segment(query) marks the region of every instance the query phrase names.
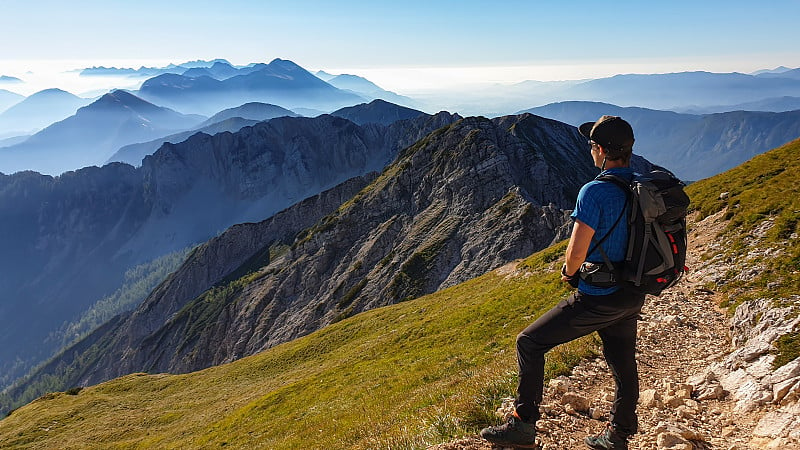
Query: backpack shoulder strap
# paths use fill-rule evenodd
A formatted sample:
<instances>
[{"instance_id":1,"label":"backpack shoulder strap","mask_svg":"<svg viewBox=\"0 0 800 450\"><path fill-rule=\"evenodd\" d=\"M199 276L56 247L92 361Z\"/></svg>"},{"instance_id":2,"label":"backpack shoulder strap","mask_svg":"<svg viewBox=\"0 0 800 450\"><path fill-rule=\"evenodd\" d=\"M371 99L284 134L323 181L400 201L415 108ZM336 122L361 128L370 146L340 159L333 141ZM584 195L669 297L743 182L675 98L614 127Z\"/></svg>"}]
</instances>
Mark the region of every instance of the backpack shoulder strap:
<instances>
[{"instance_id":1,"label":"backpack shoulder strap","mask_svg":"<svg viewBox=\"0 0 800 450\"><path fill-rule=\"evenodd\" d=\"M606 174L596 178L596 180L603 181L611 182L620 187L627 195L631 193L631 187L630 182L617 175L610 174Z\"/></svg>"},{"instance_id":2,"label":"backpack shoulder strap","mask_svg":"<svg viewBox=\"0 0 800 450\"><path fill-rule=\"evenodd\" d=\"M591 253L598 248L606 264L613 267L609 259L601 246L615 229L626 212L628 203L631 195L631 189L629 183L621 177L611 174L607 174L596 178L596 180L612 182L621 188L626 194L626 200L619 215L612 226L606 234L599 240L592 238L593 244L587 252L587 256Z\"/></svg>"}]
</instances>

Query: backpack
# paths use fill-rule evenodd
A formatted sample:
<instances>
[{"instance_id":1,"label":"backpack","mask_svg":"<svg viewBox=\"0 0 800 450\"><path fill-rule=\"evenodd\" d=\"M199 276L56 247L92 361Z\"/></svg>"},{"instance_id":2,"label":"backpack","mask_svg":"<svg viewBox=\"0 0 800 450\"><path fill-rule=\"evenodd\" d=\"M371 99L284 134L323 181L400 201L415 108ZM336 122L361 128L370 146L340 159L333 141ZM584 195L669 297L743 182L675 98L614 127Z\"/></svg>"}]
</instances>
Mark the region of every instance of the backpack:
<instances>
[{"instance_id":1,"label":"backpack","mask_svg":"<svg viewBox=\"0 0 800 450\"><path fill-rule=\"evenodd\" d=\"M663 290L676 284L686 270L685 264L687 247L686 220L687 209L690 201L684 190L685 185L671 173L665 170L654 170L645 174L635 174L631 182L617 176L608 174L597 178L599 180L612 182L626 191L630 205L630 214L627 219L629 227L629 238L625 260L615 265L611 263L600 245L604 239L596 243L608 269L602 270L613 283L625 282L625 287L636 292L659 296ZM591 275L587 281L591 283Z\"/></svg>"}]
</instances>

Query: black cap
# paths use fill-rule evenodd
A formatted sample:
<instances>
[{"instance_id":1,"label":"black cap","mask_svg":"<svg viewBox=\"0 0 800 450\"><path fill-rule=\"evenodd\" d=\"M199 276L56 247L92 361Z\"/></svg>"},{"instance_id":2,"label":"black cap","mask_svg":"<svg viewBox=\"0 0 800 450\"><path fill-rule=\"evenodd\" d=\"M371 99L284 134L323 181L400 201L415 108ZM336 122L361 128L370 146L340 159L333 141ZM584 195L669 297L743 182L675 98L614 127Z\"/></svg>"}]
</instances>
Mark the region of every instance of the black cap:
<instances>
[{"instance_id":1,"label":"black cap","mask_svg":"<svg viewBox=\"0 0 800 450\"><path fill-rule=\"evenodd\" d=\"M579 128L580 133L603 147L608 152L610 156L621 156L632 151L634 140L633 130L630 124L620 117L604 115L595 122L589 122L582 124Z\"/></svg>"}]
</instances>

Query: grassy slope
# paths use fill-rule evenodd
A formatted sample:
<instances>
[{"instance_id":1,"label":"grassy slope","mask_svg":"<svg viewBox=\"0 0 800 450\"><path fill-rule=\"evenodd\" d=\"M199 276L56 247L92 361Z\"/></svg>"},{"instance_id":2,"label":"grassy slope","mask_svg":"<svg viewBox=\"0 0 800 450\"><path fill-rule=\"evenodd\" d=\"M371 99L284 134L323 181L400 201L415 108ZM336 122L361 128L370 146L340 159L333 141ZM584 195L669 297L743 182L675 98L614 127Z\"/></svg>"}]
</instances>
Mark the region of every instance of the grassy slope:
<instances>
[{"instance_id":1,"label":"grassy slope","mask_svg":"<svg viewBox=\"0 0 800 450\"><path fill-rule=\"evenodd\" d=\"M767 264L769 270L764 271L751 282L730 282L721 288L733 296L730 302L732 306L748 299L762 297L787 297L800 291L800 277L796 276L800 268L800 240L796 236L800 217L800 138L781 147L760 155L729 171L691 185L686 189L692 200L693 208L700 212L700 218L726 209L725 218L728 222L724 235L730 242L727 252L731 256L739 256L748 250L747 240L751 238L750 233L767 219L773 220L774 224L767 233L764 243L780 250L780 254L768 260L753 261ZM727 198L720 198L721 194L727 192Z\"/></svg>"},{"instance_id":2,"label":"grassy slope","mask_svg":"<svg viewBox=\"0 0 800 450\"><path fill-rule=\"evenodd\" d=\"M778 306L799 305L797 295L800 290L800 225L800 138L783 146L760 155L729 171L691 185L687 189L693 204L693 208L699 212L700 218L724 210L724 217L728 224L720 237L726 244L725 255L700 255L707 258L722 257L738 267L764 267L753 279L736 279L743 269L731 269L724 284L712 287L726 296L723 306L727 306L731 312L741 303L758 298L772 298ZM775 345L776 360L775 368L800 356L800 330L779 338ZM753 231L768 220L774 222L758 245L762 251L767 247L774 250L768 257L763 254L753 254Z\"/></svg>"},{"instance_id":3,"label":"grassy slope","mask_svg":"<svg viewBox=\"0 0 800 450\"><path fill-rule=\"evenodd\" d=\"M563 244L532 256L524 262L528 275L505 276L494 272L438 293L352 317L305 337L237 362L185 375L132 375L81 390L76 396L64 393L50 394L14 412L0 423L0 441L3 445L63 448L177 448L220 447L309 448L310 442L316 448L417 448L481 426L493 420L492 413L500 398L513 394L516 367L513 345L516 333L565 294L564 285L558 281L556 259L564 252ZM596 348L594 339L585 339L553 353L547 369L551 375L559 373Z\"/></svg>"}]
</instances>

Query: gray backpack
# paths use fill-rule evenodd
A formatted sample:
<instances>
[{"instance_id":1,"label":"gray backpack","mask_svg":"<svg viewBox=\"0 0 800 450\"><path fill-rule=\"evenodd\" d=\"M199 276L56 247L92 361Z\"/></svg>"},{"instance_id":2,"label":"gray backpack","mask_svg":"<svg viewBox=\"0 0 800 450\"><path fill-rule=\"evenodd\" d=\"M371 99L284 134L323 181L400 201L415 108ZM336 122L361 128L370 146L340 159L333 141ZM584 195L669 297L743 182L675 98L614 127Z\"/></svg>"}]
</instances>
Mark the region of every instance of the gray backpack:
<instances>
[{"instance_id":1,"label":"gray backpack","mask_svg":"<svg viewBox=\"0 0 800 450\"><path fill-rule=\"evenodd\" d=\"M602 286L616 285L622 282L626 288L634 291L659 296L664 289L673 286L687 269L685 265L687 248L686 215L690 200L684 190L685 185L671 173L665 170L655 170L642 175L636 173L630 182L615 175L603 175L598 180L612 182L625 191L630 205L630 213L627 218L630 233L625 260L617 263L611 263L601 246L608 234L595 243L604 259L603 267L581 271L581 277L591 284Z\"/></svg>"}]
</instances>

